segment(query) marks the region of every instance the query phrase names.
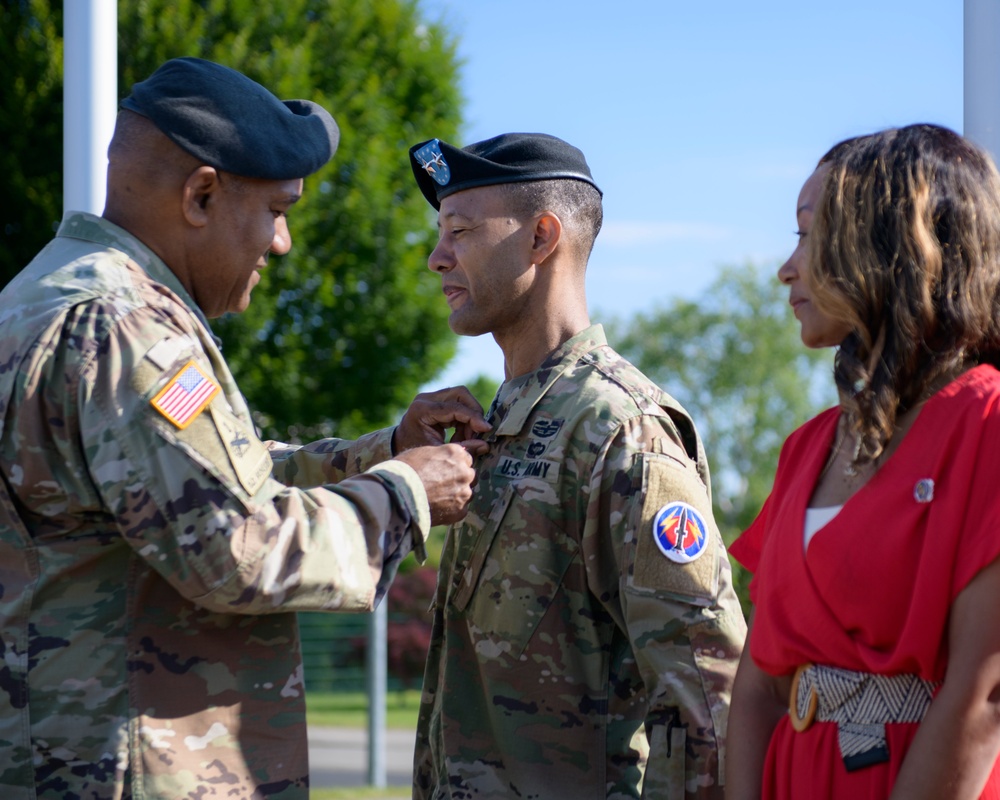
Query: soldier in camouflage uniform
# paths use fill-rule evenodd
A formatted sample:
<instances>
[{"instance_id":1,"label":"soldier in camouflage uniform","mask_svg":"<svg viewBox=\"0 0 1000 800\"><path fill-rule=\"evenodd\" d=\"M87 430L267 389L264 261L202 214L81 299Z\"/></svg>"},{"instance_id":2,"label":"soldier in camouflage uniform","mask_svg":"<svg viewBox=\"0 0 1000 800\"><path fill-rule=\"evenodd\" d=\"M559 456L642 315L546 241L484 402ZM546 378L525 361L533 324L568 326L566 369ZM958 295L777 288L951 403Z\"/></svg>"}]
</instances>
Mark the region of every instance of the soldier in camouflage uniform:
<instances>
[{"instance_id":1,"label":"soldier in camouflage uniform","mask_svg":"<svg viewBox=\"0 0 1000 800\"><path fill-rule=\"evenodd\" d=\"M269 251L284 253L291 247L285 214L302 191L301 177L321 167L336 149L336 123L321 107L299 101L280 102L262 87L230 69L192 58L169 61L125 99L111 147L106 216L69 212L51 244L0 294L0 795L4 800L146 798L274 798L304 800L309 792L301 661L295 615L300 610L369 610L408 551L421 555L430 520L458 520L471 493L471 455L459 446L416 447L391 460L394 450L434 439L441 425L457 421L461 430L488 429L465 412L455 391L421 399L398 426L352 442L325 440L300 448L261 441L206 318L243 309Z\"/></svg>"},{"instance_id":2,"label":"soldier in camouflage uniform","mask_svg":"<svg viewBox=\"0 0 1000 800\"><path fill-rule=\"evenodd\" d=\"M421 800L504 798L595 800L606 798L721 798L729 695L746 628L732 585L729 561L711 512L708 466L692 420L678 404L608 346L601 326L589 324L584 289L585 265L601 222L601 197L581 151L553 137L537 134L508 134L460 149L434 139L411 148L411 165L422 192L439 211L440 240L428 263L441 277L455 332L469 335L492 334L504 353L506 377L488 414L490 452L475 459L478 481L467 518L449 529L433 606L434 624L418 725L413 796Z\"/></svg>"}]
</instances>

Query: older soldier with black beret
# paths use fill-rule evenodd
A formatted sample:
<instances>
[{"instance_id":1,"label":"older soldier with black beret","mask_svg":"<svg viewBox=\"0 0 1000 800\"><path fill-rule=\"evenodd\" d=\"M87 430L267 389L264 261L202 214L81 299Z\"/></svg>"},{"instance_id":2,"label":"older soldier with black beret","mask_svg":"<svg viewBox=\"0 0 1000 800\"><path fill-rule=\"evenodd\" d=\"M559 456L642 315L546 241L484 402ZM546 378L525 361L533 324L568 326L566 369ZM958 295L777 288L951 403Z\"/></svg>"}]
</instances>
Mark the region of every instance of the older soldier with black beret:
<instances>
[{"instance_id":1,"label":"older soldier with black beret","mask_svg":"<svg viewBox=\"0 0 1000 800\"><path fill-rule=\"evenodd\" d=\"M109 798L254 797L306 799L309 785L302 677L296 610L370 610L408 551L422 555L429 524L459 520L471 493L470 452L457 444L418 448L443 441L444 426L457 425L460 440L488 428L465 390L447 390L412 405L400 425L353 441L324 440L302 447L259 441L249 412L207 319L245 309L270 253L283 254L292 246L286 215L302 194L303 177L325 165L336 149L339 130L327 110L307 101L283 101L238 72L201 59L181 58L166 63L124 99L109 152L108 197L103 217L69 211L52 241L0 295L0 687L0 795L6 800L41 797Z\"/></svg>"},{"instance_id":2,"label":"older soldier with black beret","mask_svg":"<svg viewBox=\"0 0 1000 800\"><path fill-rule=\"evenodd\" d=\"M464 335L492 334L504 354L506 377L488 414L490 451L475 460L478 479L467 518L449 529L434 604L435 620L418 726L413 797L422 800L449 798L722 798L726 722L730 690L747 628L731 584L730 564L712 515L708 467L695 426L683 408L608 346L601 326L590 324L585 295L585 267L602 222L602 195L580 150L557 138L541 134L506 134L460 149L435 139L413 146L410 160L419 188L439 213L440 238L427 263L440 276L453 330Z\"/></svg>"}]
</instances>

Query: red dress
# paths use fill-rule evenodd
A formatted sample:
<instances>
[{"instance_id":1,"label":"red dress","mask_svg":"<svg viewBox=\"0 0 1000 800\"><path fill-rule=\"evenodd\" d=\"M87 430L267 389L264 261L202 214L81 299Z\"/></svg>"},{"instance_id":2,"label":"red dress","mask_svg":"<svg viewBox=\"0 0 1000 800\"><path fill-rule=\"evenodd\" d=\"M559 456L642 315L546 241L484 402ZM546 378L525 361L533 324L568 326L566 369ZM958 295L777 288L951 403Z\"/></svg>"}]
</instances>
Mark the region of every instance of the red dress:
<instances>
[{"instance_id":1,"label":"red dress","mask_svg":"<svg viewBox=\"0 0 1000 800\"><path fill-rule=\"evenodd\" d=\"M838 408L827 410L791 434L782 448L772 493L755 521L730 548L730 554L755 574L749 590L756 609L749 652L759 667L772 675L788 675L805 662L883 674L915 673L929 681L943 681L947 664L947 622L950 605L972 578L1000 554L1000 373L986 365L968 371L929 399L894 453L803 550L803 530L806 507L828 455L836 427ZM773 733L764 770L763 797L769 800L874 800L888 797L918 723L891 723L886 726L890 761L847 772L841 759L834 722L815 722L805 733L796 733L785 715ZM1000 798L1000 770L996 765L982 798ZM927 500L928 478L933 482L933 497Z\"/></svg>"}]
</instances>

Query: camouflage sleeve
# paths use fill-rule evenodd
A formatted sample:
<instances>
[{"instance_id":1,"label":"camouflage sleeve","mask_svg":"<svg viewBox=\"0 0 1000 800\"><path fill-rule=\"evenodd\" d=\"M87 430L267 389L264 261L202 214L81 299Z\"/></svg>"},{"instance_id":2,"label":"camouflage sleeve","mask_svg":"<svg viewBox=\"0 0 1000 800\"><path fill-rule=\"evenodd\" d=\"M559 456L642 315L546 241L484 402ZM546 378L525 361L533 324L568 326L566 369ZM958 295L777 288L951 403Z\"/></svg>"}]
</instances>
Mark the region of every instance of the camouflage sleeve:
<instances>
[{"instance_id":1,"label":"camouflage sleeve","mask_svg":"<svg viewBox=\"0 0 1000 800\"><path fill-rule=\"evenodd\" d=\"M212 359L191 337L143 314L132 314L119 321L83 374L76 395L82 414L80 425L91 478L127 542L184 597L214 612L251 614L304 610L369 610L401 557L413 546L420 551L430 522L425 492L414 471L400 462L378 466L334 485L308 489L288 488L271 477L272 457L247 421L234 411L223 392L218 392L196 415L180 424L157 409L157 398L185 375L192 364L207 378L229 370Z\"/></svg>"},{"instance_id":2,"label":"camouflage sleeve","mask_svg":"<svg viewBox=\"0 0 1000 800\"><path fill-rule=\"evenodd\" d=\"M388 427L363 436L356 440L326 438L301 446L290 445L272 441L266 442L273 464L272 476L285 485L307 488L338 482L348 477L360 474L374 465L392 458L391 440L395 427Z\"/></svg>"},{"instance_id":3,"label":"camouflage sleeve","mask_svg":"<svg viewBox=\"0 0 1000 800\"><path fill-rule=\"evenodd\" d=\"M616 598L608 607L630 639L647 693L646 729L649 741L649 756L643 784L643 797L717 799L723 797L724 743L731 687L745 635L745 623L731 583L730 568L721 537L713 519L709 497L696 465L688 458L670 421L645 415L625 423L600 456L593 477L588 519L597 520L599 541L609 557L590 561L608 564L606 574L594 575L602 596Z\"/></svg>"}]
</instances>

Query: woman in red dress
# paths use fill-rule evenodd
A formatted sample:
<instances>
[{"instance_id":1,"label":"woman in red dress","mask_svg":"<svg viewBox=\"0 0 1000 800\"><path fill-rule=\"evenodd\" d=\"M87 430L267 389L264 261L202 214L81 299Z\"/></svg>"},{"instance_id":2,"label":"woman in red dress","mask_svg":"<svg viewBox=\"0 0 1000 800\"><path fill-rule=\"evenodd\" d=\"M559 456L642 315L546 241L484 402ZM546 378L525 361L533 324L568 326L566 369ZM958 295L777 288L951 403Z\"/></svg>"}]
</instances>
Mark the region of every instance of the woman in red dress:
<instances>
[{"instance_id":1,"label":"woman in red dress","mask_svg":"<svg viewBox=\"0 0 1000 800\"><path fill-rule=\"evenodd\" d=\"M727 800L846 800L1000 798L1000 383L1000 280L1000 177L988 155L950 130L919 124L844 142L830 151L804 185L797 206L799 244L777 275L787 287L806 347L837 347L834 372L841 402L795 431L783 446L771 495L753 525L731 546L731 554L753 572L751 629L734 687L728 730Z\"/></svg>"}]
</instances>

